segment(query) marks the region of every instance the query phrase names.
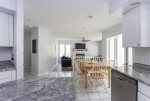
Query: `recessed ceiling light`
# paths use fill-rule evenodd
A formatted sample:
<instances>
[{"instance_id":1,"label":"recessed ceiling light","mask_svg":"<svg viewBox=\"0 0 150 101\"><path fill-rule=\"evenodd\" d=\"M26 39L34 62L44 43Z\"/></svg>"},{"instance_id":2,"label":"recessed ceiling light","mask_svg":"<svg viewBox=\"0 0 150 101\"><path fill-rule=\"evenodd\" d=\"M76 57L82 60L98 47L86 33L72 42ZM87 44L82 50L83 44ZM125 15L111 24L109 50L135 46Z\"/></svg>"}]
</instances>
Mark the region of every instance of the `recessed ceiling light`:
<instances>
[{"instance_id":1,"label":"recessed ceiling light","mask_svg":"<svg viewBox=\"0 0 150 101\"><path fill-rule=\"evenodd\" d=\"M139 2L135 2L130 5L132 6L136 6L142 4Z\"/></svg>"},{"instance_id":2,"label":"recessed ceiling light","mask_svg":"<svg viewBox=\"0 0 150 101\"><path fill-rule=\"evenodd\" d=\"M88 16L89 20L90 19L94 17L91 15Z\"/></svg>"},{"instance_id":3,"label":"recessed ceiling light","mask_svg":"<svg viewBox=\"0 0 150 101\"><path fill-rule=\"evenodd\" d=\"M82 27L83 30L85 30L85 27Z\"/></svg>"}]
</instances>

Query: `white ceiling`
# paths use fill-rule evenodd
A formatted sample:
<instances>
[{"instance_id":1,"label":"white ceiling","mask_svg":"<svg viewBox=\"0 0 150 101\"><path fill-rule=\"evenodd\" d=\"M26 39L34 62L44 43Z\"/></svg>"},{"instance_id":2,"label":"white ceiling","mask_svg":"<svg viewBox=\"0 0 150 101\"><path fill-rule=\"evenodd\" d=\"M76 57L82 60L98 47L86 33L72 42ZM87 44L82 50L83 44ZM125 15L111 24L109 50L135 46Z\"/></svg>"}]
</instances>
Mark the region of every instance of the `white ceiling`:
<instances>
[{"instance_id":1,"label":"white ceiling","mask_svg":"<svg viewBox=\"0 0 150 101\"><path fill-rule=\"evenodd\" d=\"M42 26L48 28L54 35L59 37L62 38L78 38L85 37L89 38L95 36L95 37L100 36L101 36L101 32L121 22L121 18L116 18L108 15L108 11L109 12L107 0L24 0L25 6L25 25L36 26ZM93 18L88 18L88 16L93 16Z\"/></svg>"}]
</instances>

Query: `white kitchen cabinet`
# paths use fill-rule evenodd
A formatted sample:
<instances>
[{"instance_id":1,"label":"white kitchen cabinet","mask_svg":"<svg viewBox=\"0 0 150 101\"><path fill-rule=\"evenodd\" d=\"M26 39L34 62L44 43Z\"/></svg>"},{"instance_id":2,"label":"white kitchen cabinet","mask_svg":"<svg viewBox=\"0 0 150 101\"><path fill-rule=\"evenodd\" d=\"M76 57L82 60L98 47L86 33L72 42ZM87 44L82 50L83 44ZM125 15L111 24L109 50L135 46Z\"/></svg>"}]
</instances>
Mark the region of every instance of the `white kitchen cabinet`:
<instances>
[{"instance_id":1,"label":"white kitchen cabinet","mask_svg":"<svg viewBox=\"0 0 150 101\"><path fill-rule=\"evenodd\" d=\"M150 11L149 13L150 9L150 4L142 4L140 5L135 8L124 14L123 15L123 22L122 24L123 28L122 26L123 34L123 46L126 47L150 47L150 39L149 41L150 35L150 27L149 29L150 23Z\"/></svg>"},{"instance_id":2,"label":"white kitchen cabinet","mask_svg":"<svg viewBox=\"0 0 150 101\"><path fill-rule=\"evenodd\" d=\"M13 32L14 34L13 25L13 16L9 14L1 12L0 13L0 47L12 47L13 45Z\"/></svg>"},{"instance_id":3,"label":"white kitchen cabinet","mask_svg":"<svg viewBox=\"0 0 150 101\"><path fill-rule=\"evenodd\" d=\"M143 83L139 82L138 83L138 101L150 101L150 86L147 85Z\"/></svg>"},{"instance_id":4,"label":"white kitchen cabinet","mask_svg":"<svg viewBox=\"0 0 150 101\"><path fill-rule=\"evenodd\" d=\"M11 78L6 78L4 79L0 79L0 84L4 83L12 81L11 80Z\"/></svg>"},{"instance_id":5,"label":"white kitchen cabinet","mask_svg":"<svg viewBox=\"0 0 150 101\"><path fill-rule=\"evenodd\" d=\"M12 70L10 71L6 71L0 72L0 84L12 81L15 81L16 79L16 70Z\"/></svg>"},{"instance_id":6,"label":"white kitchen cabinet","mask_svg":"<svg viewBox=\"0 0 150 101\"><path fill-rule=\"evenodd\" d=\"M11 81L15 81L16 79L16 70L12 70L11 73Z\"/></svg>"},{"instance_id":7,"label":"white kitchen cabinet","mask_svg":"<svg viewBox=\"0 0 150 101\"><path fill-rule=\"evenodd\" d=\"M143 93L138 93L138 101L150 101L150 98L142 94Z\"/></svg>"},{"instance_id":8,"label":"white kitchen cabinet","mask_svg":"<svg viewBox=\"0 0 150 101\"><path fill-rule=\"evenodd\" d=\"M3 71L5 72L0 72L0 79L11 78L11 71Z\"/></svg>"}]
</instances>

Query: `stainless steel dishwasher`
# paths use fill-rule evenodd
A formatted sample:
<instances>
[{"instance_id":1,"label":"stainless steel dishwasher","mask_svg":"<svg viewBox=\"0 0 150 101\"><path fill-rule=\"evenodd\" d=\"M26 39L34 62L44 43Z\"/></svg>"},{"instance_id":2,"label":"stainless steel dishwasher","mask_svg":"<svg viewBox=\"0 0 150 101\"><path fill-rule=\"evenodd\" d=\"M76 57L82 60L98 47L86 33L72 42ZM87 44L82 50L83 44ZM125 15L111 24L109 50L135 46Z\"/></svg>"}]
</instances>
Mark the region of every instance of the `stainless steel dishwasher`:
<instances>
[{"instance_id":1,"label":"stainless steel dishwasher","mask_svg":"<svg viewBox=\"0 0 150 101\"><path fill-rule=\"evenodd\" d=\"M111 83L112 81L111 88L111 101L137 101L137 83L138 85L137 81L127 76L125 76L125 75L114 70L112 70L111 75L111 81L112 79Z\"/></svg>"}]
</instances>

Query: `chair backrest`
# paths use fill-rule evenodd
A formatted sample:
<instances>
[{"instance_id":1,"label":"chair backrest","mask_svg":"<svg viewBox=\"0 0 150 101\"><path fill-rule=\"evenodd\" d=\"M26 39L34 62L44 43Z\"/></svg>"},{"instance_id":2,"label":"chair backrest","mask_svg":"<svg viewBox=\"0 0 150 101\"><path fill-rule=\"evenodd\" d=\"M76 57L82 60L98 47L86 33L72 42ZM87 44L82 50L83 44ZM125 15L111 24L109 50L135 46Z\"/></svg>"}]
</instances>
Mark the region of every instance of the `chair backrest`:
<instances>
[{"instance_id":1,"label":"chair backrest","mask_svg":"<svg viewBox=\"0 0 150 101\"><path fill-rule=\"evenodd\" d=\"M80 70L78 62L75 62L75 70L78 72L80 72Z\"/></svg>"},{"instance_id":2,"label":"chair backrest","mask_svg":"<svg viewBox=\"0 0 150 101\"><path fill-rule=\"evenodd\" d=\"M103 77L102 66L100 65L94 65L92 69L91 71L90 69L90 76L94 77L99 78L99 79Z\"/></svg>"}]
</instances>

